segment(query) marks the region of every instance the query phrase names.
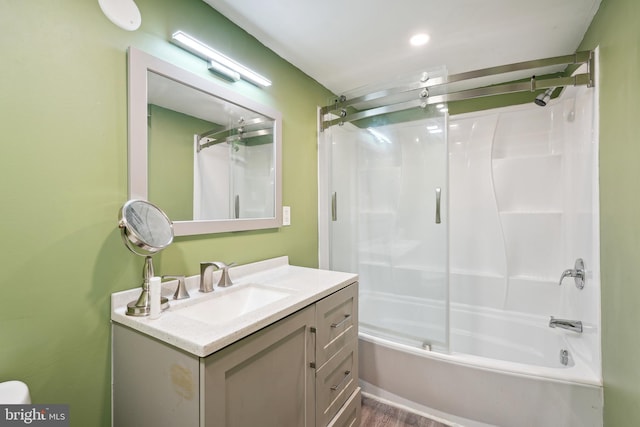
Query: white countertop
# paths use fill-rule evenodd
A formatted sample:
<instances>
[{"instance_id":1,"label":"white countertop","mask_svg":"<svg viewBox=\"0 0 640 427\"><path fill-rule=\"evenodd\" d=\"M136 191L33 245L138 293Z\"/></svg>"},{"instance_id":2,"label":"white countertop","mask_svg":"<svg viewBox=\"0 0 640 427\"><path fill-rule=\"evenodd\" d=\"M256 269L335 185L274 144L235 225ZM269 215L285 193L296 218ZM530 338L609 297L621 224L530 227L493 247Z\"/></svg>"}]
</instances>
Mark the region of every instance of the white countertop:
<instances>
[{"instance_id":1,"label":"white countertop","mask_svg":"<svg viewBox=\"0 0 640 427\"><path fill-rule=\"evenodd\" d=\"M137 317L125 315L128 303L137 299L141 291L140 287L112 294L111 299L111 320L177 347L197 356L204 357L257 331L355 282L359 278L355 274L316 269L289 265L288 257L281 257L230 268L229 273L234 285L224 288L214 287L214 292L206 293L199 292L199 275L188 277L186 281L187 289L191 297L184 300L172 300L178 281L165 282L162 286L162 295L168 298L170 306L158 319L153 320L148 317ZM179 315L180 309L203 302L209 299L224 296L232 297L230 293L246 284L281 287L291 291L290 295L245 314L214 325ZM218 270L214 275L214 285L221 274Z\"/></svg>"}]
</instances>

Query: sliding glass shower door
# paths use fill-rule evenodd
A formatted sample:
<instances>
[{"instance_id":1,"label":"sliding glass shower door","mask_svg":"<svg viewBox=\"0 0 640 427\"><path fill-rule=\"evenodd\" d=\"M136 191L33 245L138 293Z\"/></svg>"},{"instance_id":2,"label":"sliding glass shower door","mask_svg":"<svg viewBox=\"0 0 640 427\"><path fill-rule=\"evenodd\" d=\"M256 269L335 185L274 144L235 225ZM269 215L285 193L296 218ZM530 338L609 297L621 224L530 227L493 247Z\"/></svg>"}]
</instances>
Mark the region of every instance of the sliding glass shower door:
<instances>
[{"instance_id":1,"label":"sliding glass shower door","mask_svg":"<svg viewBox=\"0 0 640 427\"><path fill-rule=\"evenodd\" d=\"M330 269L357 272L360 276L360 329L364 332L413 346L448 348L448 298L447 127L446 109L429 107L420 111L417 119L403 120L377 119L368 125L348 123L333 126L324 131L328 149L332 213L329 228L329 255Z\"/></svg>"}]
</instances>

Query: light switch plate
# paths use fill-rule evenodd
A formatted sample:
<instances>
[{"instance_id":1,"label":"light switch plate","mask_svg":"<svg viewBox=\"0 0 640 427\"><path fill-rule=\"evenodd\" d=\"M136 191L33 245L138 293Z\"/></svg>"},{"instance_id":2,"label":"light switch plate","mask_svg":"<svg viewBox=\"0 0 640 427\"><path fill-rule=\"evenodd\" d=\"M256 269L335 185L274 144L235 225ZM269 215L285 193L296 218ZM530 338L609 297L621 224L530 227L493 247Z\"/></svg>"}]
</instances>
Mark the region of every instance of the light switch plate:
<instances>
[{"instance_id":1,"label":"light switch plate","mask_svg":"<svg viewBox=\"0 0 640 427\"><path fill-rule=\"evenodd\" d=\"M283 206L283 226L287 226L291 225L291 213L290 206Z\"/></svg>"}]
</instances>

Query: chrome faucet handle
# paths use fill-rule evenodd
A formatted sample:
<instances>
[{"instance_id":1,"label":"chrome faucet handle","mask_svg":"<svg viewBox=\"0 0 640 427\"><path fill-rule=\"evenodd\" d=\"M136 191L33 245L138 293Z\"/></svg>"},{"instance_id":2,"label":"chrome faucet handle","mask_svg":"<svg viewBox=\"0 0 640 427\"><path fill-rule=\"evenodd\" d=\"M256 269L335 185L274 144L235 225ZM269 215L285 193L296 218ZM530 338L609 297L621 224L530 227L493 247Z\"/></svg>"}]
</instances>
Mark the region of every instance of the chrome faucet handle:
<instances>
[{"instance_id":1,"label":"chrome faucet handle","mask_svg":"<svg viewBox=\"0 0 640 427\"><path fill-rule=\"evenodd\" d=\"M235 262L229 263L231 264L226 264L222 262L217 262L213 264L223 271L222 272L219 281L217 285L219 287L227 287L233 285L233 283L229 275L228 268L234 266Z\"/></svg>"},{"instance_id":2,"label":"chrome faucet handle","mask_svg":"<svg viewBox=\"0 0 640 427\"><path fill-rule=\"evenodd\" d=\"M174 300L178 300L190 298L190 296L186 288L185 281L185 275L163 275L161 280L169 279L178 280L178 285L174 294L173 297Z\"/></svg>"},{"instance_id":3,"label":"chrome faucet handle","mask_svg":"<svg viewBox=\"0 0 640 427\"><path fill-rule=\"evenodd\" d=\"M579 289L583 289L586 281L586 276L584 262L582 258L578 258L575 262L574 269L568 269L563 272L559 281L559 285L562 285L562 281L567 277L573 277L575 285Z\"/></svg>"}]
</instances>

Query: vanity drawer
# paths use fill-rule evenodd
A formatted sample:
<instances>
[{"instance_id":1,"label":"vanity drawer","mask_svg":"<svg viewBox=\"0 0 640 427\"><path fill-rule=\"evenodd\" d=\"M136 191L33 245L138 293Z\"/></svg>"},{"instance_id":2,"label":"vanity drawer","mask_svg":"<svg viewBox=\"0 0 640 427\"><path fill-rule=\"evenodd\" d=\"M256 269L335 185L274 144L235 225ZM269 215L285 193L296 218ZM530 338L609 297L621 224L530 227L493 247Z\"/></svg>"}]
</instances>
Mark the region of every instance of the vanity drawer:
<instances>
[{"instance_id":1,"label":"vanity drawer","mask_svg":"<svg viewBox=\"0 0 640 427\"><path fill-rule=\"evenodd\" d=\"M317 342L316 359L316 366L321 367L348 343L357 340L358 310L358 284L357 282L341 290L332 294L320 301L316 305Z\"/></svg>"},{"instance_id":2,"label":"vanity drawer","mask_svg":"<svg viewBox=\"0 0 640 427\"><path fill-rule=\"evenodd\" d=\"M348 400L328 425L328 427L357 427L360 425L361 411L361 390L359 386L352 394Z\"/></svg>"},{"instance_id":3,"label":"vanity drawer","mask_svg":"<svg viewBox=\"0 0 640 427\"><path fill-rule=\"evenodd\" d=\"M334 416L336 415L358 387L358 375L357 342L354 340L340 349L329 361L316 372L316 426L327 426Z\"/></svg>"}]
</instances>

